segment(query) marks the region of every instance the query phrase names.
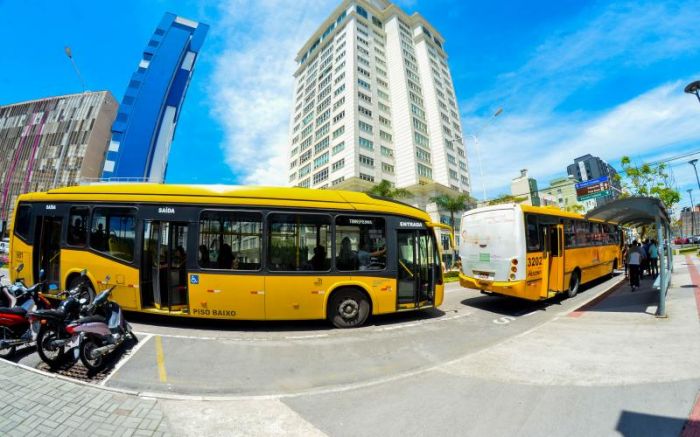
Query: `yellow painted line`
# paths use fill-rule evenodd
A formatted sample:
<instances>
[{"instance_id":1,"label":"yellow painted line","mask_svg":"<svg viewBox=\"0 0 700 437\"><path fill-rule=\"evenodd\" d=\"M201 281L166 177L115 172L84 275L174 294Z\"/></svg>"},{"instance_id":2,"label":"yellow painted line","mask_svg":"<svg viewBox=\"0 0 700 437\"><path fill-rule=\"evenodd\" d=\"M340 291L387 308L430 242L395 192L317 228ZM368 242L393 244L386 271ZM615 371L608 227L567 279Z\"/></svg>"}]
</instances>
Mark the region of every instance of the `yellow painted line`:
<instances>
[{"instance_id":1,"label":"yellow painted line","mask_svg":"<svg viewBox=\"0 0 700 437\"><path fill-rule=\"evenodd\" d=\"M155 337L156 359L158 367L159 378L161 382L167 382L167 375L165 367L164 358L163 348L162 343L162 337L159 335Z\"/></svg>"}]
</instances>

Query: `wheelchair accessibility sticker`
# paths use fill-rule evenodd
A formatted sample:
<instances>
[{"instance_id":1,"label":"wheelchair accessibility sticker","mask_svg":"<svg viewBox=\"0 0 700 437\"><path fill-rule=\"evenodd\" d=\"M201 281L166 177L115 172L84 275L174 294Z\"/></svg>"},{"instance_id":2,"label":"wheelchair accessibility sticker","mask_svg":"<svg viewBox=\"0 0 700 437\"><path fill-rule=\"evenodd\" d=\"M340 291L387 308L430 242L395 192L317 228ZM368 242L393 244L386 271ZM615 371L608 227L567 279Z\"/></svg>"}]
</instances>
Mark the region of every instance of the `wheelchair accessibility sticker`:
<instances>
[{"instance_id":1,"label":"wheelchair accessibility sticker","mask_svg":"<svg viewBox=\"0 0 700 437\"><path fill-rule=\"evenodd\" d=\"M193 274L191 275L190 276L190 283L194 285L198 285L199 283L199 275Z\"/></svg>"}]
</instances>

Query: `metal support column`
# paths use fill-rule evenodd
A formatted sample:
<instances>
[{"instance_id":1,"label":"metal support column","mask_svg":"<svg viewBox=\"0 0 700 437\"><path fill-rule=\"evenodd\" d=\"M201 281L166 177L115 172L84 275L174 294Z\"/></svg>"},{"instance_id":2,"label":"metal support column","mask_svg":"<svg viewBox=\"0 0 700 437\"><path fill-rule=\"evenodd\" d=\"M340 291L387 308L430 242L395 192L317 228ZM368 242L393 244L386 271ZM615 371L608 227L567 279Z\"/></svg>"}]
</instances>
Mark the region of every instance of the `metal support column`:
<instances>
[{"instance_id":1,"label":"metal support column","mask_svg":"<svg viewBox=\"0 0 700 437\"><path fill-rule=\"evenodd\" d=\"M664 250L659 250L659 264L658 268L659 272L659 303L657 313L657 317L666 317L666 307L665 303L667 287L667 275L670 273L666 271L666 254ZM666 230L666 224L661 221L660 217L656 216L657 242L658 245L663 245L665 241L663 238Z\"/></svg>"}]
</instances>

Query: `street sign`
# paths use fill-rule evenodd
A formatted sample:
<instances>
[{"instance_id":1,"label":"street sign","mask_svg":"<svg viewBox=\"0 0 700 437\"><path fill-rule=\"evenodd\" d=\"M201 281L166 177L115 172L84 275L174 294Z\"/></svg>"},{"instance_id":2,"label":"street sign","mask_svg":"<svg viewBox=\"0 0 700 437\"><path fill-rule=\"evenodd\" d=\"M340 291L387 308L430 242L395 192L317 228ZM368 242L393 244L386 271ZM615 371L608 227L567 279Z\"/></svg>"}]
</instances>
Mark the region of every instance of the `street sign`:
<instances>
[{"instance_id":1,"label":"street sign","mask_svg":"<svg viewBox=\"0 0 700 437\"><path fill-rule=\"evenodd\" d=\"M610 182L608 176L599 178L578 183L575 186L578 200L581 201L610 195Z\"/></svg>"},{"instance_id":2,"label":"street sign","mask_svg":"<svg viewBox=\"0 0 700 437\"><path fill-rule=\"evenodd\" d=\"M610 196L611 194L611 190L607 189L607 190L600 191L587 194L581 196L577 196L578 201L582 201L599 198L602 197Z\"/></svg>"}]
</instances>

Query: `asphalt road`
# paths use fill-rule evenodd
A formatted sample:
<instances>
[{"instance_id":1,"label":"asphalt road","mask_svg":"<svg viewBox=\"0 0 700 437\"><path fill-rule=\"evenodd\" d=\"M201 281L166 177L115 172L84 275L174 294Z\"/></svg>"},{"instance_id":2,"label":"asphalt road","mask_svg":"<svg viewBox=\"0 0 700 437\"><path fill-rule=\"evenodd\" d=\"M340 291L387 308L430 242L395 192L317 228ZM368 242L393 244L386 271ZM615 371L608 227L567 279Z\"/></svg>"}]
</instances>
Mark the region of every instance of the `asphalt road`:
<instances>
[{"instance_id":1,"label":"asphalt road","mask_svg":"<svg viewBox=\"0 0 700 437\"><path fill-rule=\"evenodd\" d=\"M129 318L140 340L112 369L96 378L95 382L112 387L138 391L212 396L293 395L304 393L325 393L405 378L429 368L449 362L512 337L576 308L619 279L619 277L593 285L573 299L553 299L542 304L503 297L483 295L476 291L463 289L456 283L448 284L444 304L438 309L374 317L366 327L348 330L331 329L325 321L301 322L257 322L176 320L140 314L128 314ZM41 367L38 356L29 349L19 359L20 363L34 367ZM79 364L68 375L85 379Z\"/></svg>"}]
</instances>

